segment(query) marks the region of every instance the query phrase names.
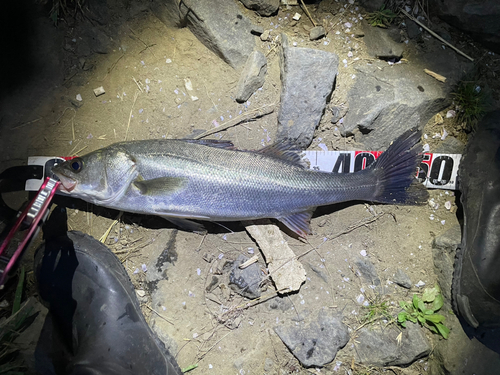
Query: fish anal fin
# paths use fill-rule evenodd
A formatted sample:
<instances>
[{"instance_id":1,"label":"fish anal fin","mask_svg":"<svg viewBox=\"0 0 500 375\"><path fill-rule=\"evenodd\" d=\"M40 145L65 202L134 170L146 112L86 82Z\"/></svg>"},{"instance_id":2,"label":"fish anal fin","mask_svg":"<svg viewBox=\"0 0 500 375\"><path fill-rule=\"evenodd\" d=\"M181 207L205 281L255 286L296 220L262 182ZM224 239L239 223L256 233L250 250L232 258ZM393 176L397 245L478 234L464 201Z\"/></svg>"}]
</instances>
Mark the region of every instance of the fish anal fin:
<instances>
[{"instance_id":1,"label":"fish anal fin","mask_svg":"<svg viewBox=\"0 0 500 375\"><path fill-rule=\"evenodd\" d=\"M280 159L288 162L294 165L305 168L309 167L308 163L303 157L303 151L296 145L288 141L283 141L265 147L257 151L257 152L273 158Z\"/></svg>"},{"instance_id":2,"label":"fish anal fin","mask_svg":"<svg viewBox=\"0 0 500 375\"><path fill-rule=\"evenodd\" d=\"M163 194L171 194L183 188L187 182L187 178L175 177L164 177L146 180L139 176L132 184L140 191L142 195L146 195L151 196Z\"/></svg>"},{"instance_id":3,"label":"fish anal fin","mask_svg":"<svg viewBox=\"0 0 500 375\"><path fill-rule=\"evenodd\" d=\"M284 224L291 230L296 233L301 237L305 238L309 234L311 233L310 226L310 220L313 212L314 211L310 210L305 211L277 218L280 221Z\"/></svg>"},{"instance_id":4,"label":"fish anal fin","mask_svg":"<svg viewBox=\"0 0 500 375\"><path fill-rule=\"evenodd\" d=\"M201 234L205 234L207 232L204 226L201 224L187 219L174 217L165 216L161 216L165 219L169 221L183 230L197 233Z\"/></svg>"}]
</instances>

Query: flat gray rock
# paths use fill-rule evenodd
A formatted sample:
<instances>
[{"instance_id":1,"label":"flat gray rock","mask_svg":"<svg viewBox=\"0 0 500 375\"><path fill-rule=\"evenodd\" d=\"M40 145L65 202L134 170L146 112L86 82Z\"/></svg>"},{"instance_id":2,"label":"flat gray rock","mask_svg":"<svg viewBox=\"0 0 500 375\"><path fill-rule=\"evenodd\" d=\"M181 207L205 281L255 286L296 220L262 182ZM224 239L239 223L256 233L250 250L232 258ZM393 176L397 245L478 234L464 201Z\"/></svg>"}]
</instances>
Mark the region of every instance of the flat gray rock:
<instances>
[{"instance_id":1,"label":"flat gray rock","mask_svg":"<svg viewBox=\"0 0 500 375\"><path fill-rule=\"evenodd\" d=\"M236 101L241 103L247 101L254 92L264 84L267 71L267 59L260 51L253 51L247 60L242 72L237 86Z\"/></svg>"},{"instance_id":2,"label":"flat gray rock","mask_svg":"<svg viewBox=\"0 0 500 375\"><path fill-rule=\"evenodd\" d=\"M452 136L447 136L445 140L438 144L435 151L437 153L461 154L463 154L465 150L465 145L463 142L456 138Z\"/></svg>"},{"instance_id":3,"label":"flat gray rock","mask_svg":"<svg viewBox=\"0 0 500 375\"><path fill-rule=\"evenodd\" d=\"M238 8L233 0L183 0L180 4L180 11L181 17L185 18L188 27L195 36L208 48L220 57L232 67L236 69L242 68L248 57L253 50L255 45L255 37L251 33L254 28L249 19L240 13Z\"/></svg>"},{"instance_id":4,"label":"flat gray rock","mask_svg":"<svg viewBox=\"0 0 500 375\"><path fill-rule=\"evenodd\" d=\"M297 48L289 45L287 36L282 33L282 47L280 51L280 65L282 85L281 98L281 105L278 117L277 141L290 140L304 149L309 146L313 138L314 132L323 114L327 101L333 90L333 84L338 71L338 56L333 53L307 48Z\"/></svg>"},{"instance_id":5,"label":"flat gray rock","mask_svg":"<svg viewBox=\"0 0 500 375\"><path fill-rule=\"evenodd\" d=\"M249 259L245 256L240 254L233 264L229 276L229 286L237 293L245 297L252 299L260 297L261 293L260 289L261 275L260 268L258 263L254 263L247 267L242 269L238 267Z\"/></svg>"},{"instance_id":6,"label":"flat gray rock","mask_svg":"<svg viewBox=\"0 0 500 375\"><path fill-rule=\"evenodd\" d=\"M275 327L275 331L281 339L298 360L306 367L315 366L322 366L334 360L338 350L346 345L349 339L348 329L346 325L342 323L341 318L326 309L321 309L318 313L307 317L304 321L297 324L294 321L286 325Z\"/></svg>"},{"instance_id":7,"label":"flat gray rock","mask_svg":"<svg viewBox=\"0 0 500 375\"><path fill-rule=\"evenodd\" d=\"M380 366L404 366L409 365L418 359L428 355L431 351L431 347L421 327L416 324L408 322L406 328L399 329L392 326L383 327L377 326L364 327L359 330L355 343L355 351L357 355L357 361L365 365ZM399 345L397 338L401 331L403 336Z\"/></svg>"},{"instance_id":8,"label":"flat gray rock","mask_svg":"<svg viewBox=\"0 0 500 375\"><path fill-rule=\"evenodd\" d=\"M397 270L392 280L392 281L398 285L407 289L411 289L412 285L411 279L410 278L405 272L400 269L397 269Z\"/></svg>"},{"instance_id":9,"label":"flat gray rock","mask_svg":"<svg viewBox=\"0 0 500 375\"><path fill-rule=\"evenodd\" d=\"M255 10L260 16L269 16L277 12L279 5L279 0L239 0L249 9Z\"/></svg>"},{"instance_id":10,"label":"flat gray rock","mask_svg":"<svg viewBox=\"0 0 500 375\"><path fill-rule=\"evenodd\" d=\"M365 35L364 40L369 54L374 57L384 59L398 59L402 57L404 48L404 44L394 40L394 37L389 30L377 27L371 27L368 23L363 21L362 26Z\"/></svg>"},{"instance_id":11,"label":"flat gray rock","mask_svg":"<svg viewBox=\"0 0 500 375\"><path fill-rule=\"evenodd\" d=\"M343 135L354 135L357 142L363 143L367 149L380 150L387 148L394 139L408 129L416 127L423 127L431 117L450 104L450 93L456 84L472 67L470 63L449 49L444 50L438 46L430 46L431 52L417 56L419 64L400 64L390 65L386 62L378 61L373 63L359 62L353 67L356 71L355 83L348 94L349 110L345 117L343 125L339 127ZM424 67L448 78L445 83L440 82L423 72ZM413 60L410 55L409 60Z\"/></svg>"}]
</instances>

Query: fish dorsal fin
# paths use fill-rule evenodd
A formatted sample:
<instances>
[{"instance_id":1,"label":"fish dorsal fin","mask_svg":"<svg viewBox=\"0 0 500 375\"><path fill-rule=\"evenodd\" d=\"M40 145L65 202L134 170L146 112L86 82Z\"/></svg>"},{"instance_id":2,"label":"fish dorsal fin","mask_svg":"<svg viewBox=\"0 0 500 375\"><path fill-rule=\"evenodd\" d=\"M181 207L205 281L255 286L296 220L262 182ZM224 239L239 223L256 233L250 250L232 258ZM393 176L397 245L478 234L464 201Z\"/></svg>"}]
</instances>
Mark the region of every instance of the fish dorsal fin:
<instances>
[{"instance_id":1,"label":"fish dorsal fin","mask_svg":"<svg viewBox=\"0 0 500 375\"><path fill-rule=\"evenodd\" d=\"M303 158L303 151L296 145L288 141L283 141L265 147L257 151L257 152L273 158L280 159L289 162L294 165L305 168L309 167L308 163Z\"/></svg>"},{"instance_id":2,"label":"fish dorsal fin","mask_svg":"<svg viewBox=\"0 0 500 375\"><path fill-rule=\"evenodd\" d=\"M187 182L187 178L175 177L164 177L146 180L140 176L132 183L140 192L143 195L151 196L163 194L171 194L178 191L184 187Z\"/></svg>"},{"instance_id":3,"label":"fish dorsal fin","mask_svg":"<svg viewBox=\"0 0 500 375\"><path fill-rule=\"evenodd\" d=\"M286 216L276 218L289 228L289 229L296 233L300 236L304 238L311 233L310 228L310 221L313 211L313 210L304 211Z\"/></svg>"},{"instance_id":4,"label":"fish dorsal fin","mask_svg":"<svg viewBox=\"0 0 500 375\"><path fill-rule=\"evenodd\" d=\"M182 139L183 142L198 144L213 147L226 149L235 150L236 148L232 142L230 141L225 140L203 139Z\"/></svg>"}]
</instances>

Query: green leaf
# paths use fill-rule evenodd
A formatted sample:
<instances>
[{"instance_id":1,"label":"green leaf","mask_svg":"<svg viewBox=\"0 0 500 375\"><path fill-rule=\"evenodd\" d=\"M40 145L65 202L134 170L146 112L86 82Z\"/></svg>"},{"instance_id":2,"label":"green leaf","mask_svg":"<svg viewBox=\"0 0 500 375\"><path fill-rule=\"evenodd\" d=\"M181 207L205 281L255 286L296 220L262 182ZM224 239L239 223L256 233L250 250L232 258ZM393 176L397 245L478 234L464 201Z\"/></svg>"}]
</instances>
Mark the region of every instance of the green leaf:
<instances>
[{"instance_id":1,"label":"green leaf","mask_svg":"<svg viewBox=\"0 0 500 375\"><path fill-rule=\"evenodd\" d=\"M413 316L409 315L411 316L408 316L408 320L409 320L414 323L417 323L417 317Z\"/></svg>"},{"instance_id":2,"label":"green leaf","mask_svg":"<svg viewBox=\"0 0 500 375\"><path fill-rule=\"evenodd\" d=\"M433 325L426 325L427 328L432 332L438 334L439 332L437 328Z\"/></svg>"},{"instance_id":3,"label":"green leaf","mask_svg":"<svg viewBox=\"0 0 500 375\"><path fill-rule=\"evenodd\" d=\"M436 327L439 331L439 333L444 337L442 338L448 339L450 331L447 327L440 323L439 323L435 325L437 326Z\"/></svg>"},{"instance_id":4,"label":"green leaf","mask_svg":"<svg viewBox=\"0 0 500 375\"><path fill-rule=\"evenodd\" d=\"M423 312L421 313L425 312L426 308L425 303L421 300L419 300L418 303L418 307L419 311Z\"/></svg>"},{"instance_id":5,"label":"green leaf","mask_svg":"<svg viewBox=\"0 0 500 375\"><path fill-rule=\"evenodd\" d=\"M181 369L181 372L185 373L195 369L198 367L198 364L194 364L192 365L191 365L183 369Z\"/></svg>"},{"instance_id":6,"label":"green leaf","mask_svg":"<svg viewBox=\"0 0 500 375\"><path fill-rule=\"evenodd\" d=\"M413 295L413 301L412 299L413 304L413 306L417 311L420 300L416 294Z\"/></svg>"},{"instance_id":7,"label":"green leaf","mask_svg":"<svg viewBox=\"0 0 500 375\"><path fill-rule=\"evenodd\" d=\"M427 315L426 314L425 319L435 324L440 323L445 320L445 317L443 315L437 314L433 314L431 315Z\"/></svg>"},{"instance_id":8,"label":"green leaf","mask_svg":"<svg viewBox=\"0 0 500 375\"><path fill-rule=\"evenodd\" d=\"M424 315L430 315L434 313L434 310L430 309L426 309L424 312Z\"/></svg>"},{"instance_id":9,"label":"green leaf","mask_svg":"<svg viewBox=\"0 0 500 375\"><path fill-rule=\"evenodd\" d=\"M423 293L422 298L423 301L426 302L432 302L440 292L439 288L436 286L433 288L426 288Z\"/></svg>"},{"instance_id":10,"label":"green leaf","mask_svg":"<svg viewBox=\"0 0 500 375\"><path fill-rule=\"evenodd\" d=\"M404 322L408 319L407 317L407 313L405 312L400 312L398 315L398 322Z\"/></svg>"},{"instance_id":11,"label":"green leaf","mask_svg":"<svg viewBox=\"0 0 500 375\"><path fill-rule=\"evenodd\" d=\"M438 294L434 300L432 304L432 307L435 312L441 309L444 303L444 299L442 295L443 294Z\"/></svg>"},{"instance_id":12,"label":"green leaf","mask_svg":"<svg viewBox=\"0 0 500 375\"><path fill-rule=\"evenodd\" d=\"M406 302L402 301L399 301L399 304L401 308L406 309Z\"/></svg>"}]
</instances>

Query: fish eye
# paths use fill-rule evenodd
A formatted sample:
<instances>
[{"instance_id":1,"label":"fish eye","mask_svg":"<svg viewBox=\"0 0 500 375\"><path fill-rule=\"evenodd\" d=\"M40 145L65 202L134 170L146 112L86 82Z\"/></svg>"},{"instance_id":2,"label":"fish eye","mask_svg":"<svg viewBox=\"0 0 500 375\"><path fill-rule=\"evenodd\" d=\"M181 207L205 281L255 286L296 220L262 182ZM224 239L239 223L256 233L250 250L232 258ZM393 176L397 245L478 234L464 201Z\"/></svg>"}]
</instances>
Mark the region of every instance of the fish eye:
<instances>
[{"instance_id":1,"label":"fish eye","mask_svg":"<svg viewBox=\"0 0 500 375\"><path fill-rule=\"evenodd\" d=\"M80 172L83 166L83 162L81 159L77 158L75 159L73 159L70 163L70 167L72 170L72 171L77 173Z\"/></svg>"}]
</instances>

